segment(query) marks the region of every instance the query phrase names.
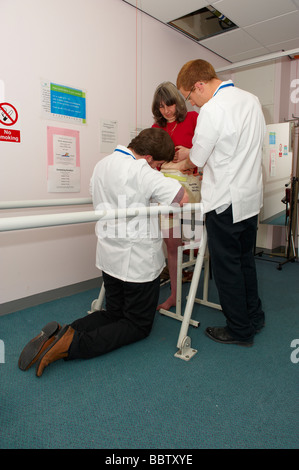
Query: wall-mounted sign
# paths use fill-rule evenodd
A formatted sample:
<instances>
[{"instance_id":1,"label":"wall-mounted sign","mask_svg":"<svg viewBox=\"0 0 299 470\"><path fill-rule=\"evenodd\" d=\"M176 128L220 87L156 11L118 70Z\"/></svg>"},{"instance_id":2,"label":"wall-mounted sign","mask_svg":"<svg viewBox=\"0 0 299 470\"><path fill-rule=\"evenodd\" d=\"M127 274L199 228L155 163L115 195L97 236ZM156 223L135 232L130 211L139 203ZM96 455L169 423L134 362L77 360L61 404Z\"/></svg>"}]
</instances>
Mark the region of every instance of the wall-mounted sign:
<instances>
[{"instance_id":1,"label":"wall-mounted sign","mask_svg":"<svg viewBox=\"0 0 299 470\"><path fill-rule=\"evenodd\" d=\"M8 103L0 103L0 123L1 125L10 126L14 125L17 122L18 118L18 113L16 109L12 104Z\"/></svg>"},{"instance_id":2,"label":"wall-mounted sign","mask_svg":"<svg viewBox=\"0 0 299 470\"><path fill-rule=\"evenodd\" d=\"M21 139L20 134L20 130L10 129L11 126L15 125L18 120L18 112L16 108L13 104L6 102L2 102L0 105L0 142L11 142L20 143Z\"/></svg>"},{"instance_id":3,"label":"wall-mounted sign","mask_svg":"<svg viewBox=\"0 0 299 470\"><path fill-rule=\"evenodd\" d=\"M44 118L67 122L73 124L86 124L86 94L84 90L79 89L55 83L45 80L41 81L41 94L42 116Z\"/></svg>"},{"instance_id":4,"label":"wall-mounted sign","mask_svg":"<svg viewBox=\"0 0 299 470\"><path fill-rule=\"evenodd\" d=\"M48 145L48 173L47 177L48 183L48 192L51 193L80 192L80 156L79 131L61 128L48 127L47 131Z\"/></svg>"},{"instance_id":5,"label":"wall-mounted sign","mask_svg":"<svg viewBox=\"0 0 299 470\"><path fill-rule=\"evenodd\" d=\"M4 129L0 128L0 141L7 142L11 142L20 143L21 138L20 135L20 130L6 129Z\"/></svg>"}]
</instances>

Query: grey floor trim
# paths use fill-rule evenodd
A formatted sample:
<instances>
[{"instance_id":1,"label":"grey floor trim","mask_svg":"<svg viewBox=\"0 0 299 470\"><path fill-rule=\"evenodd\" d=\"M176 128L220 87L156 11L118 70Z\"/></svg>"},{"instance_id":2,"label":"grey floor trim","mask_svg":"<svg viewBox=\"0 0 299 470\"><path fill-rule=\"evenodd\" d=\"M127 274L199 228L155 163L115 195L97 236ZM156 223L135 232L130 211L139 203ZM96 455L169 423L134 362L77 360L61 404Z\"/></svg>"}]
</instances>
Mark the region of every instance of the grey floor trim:
<instances>
[{"instance_id":1,"label":"grey floor trim","mask_svg":"<svg viewBox=\"0 0 299 470\"><path fill-rule=\"evenodd\" d=\"M98 277L93 279L70 285L37 294L5 303L0 304L0 316L4 315L28 308L35 306L61 298L73 295L77 293L96 288L100 289L102 282L102 277Z\"/></svg>"}]
</instances>

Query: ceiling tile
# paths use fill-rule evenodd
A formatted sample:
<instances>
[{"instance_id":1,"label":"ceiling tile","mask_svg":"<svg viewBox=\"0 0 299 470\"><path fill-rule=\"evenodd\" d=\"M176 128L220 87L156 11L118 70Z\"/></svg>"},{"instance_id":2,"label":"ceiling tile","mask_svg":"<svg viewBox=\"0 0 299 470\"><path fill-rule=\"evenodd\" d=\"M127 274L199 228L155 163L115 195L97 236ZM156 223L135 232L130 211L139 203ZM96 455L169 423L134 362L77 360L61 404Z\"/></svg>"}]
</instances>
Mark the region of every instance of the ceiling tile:
<instances>
[{"instance_id":1,"label":"ceiling tile","mask_svg":"<svg viewBox=\"0 0 299 470\"><path fill-rule=\"evenodd\" d=\"M212 5L236 24L240 27L251 25L275 17L298 10L291 0L238 0L220 0Z\"/></svg>"},{"instance_id":2,"label":"ceiling tile","mask_svg":"<svg viewBox=\"0 0 299 470\"><path fill-rule=\"evenodd\" d=\"M241 53L231 55L227 54L226 59L234 63L253 58L262 56L268 54L269 54L269 52L268 48L260 48L256 49L251 49L248 51Z\"/></svg>"},{"instance_id":3,"label":"ceiling tile","mask_svg":"<svg viewBox=\"0 0 299 470\"><path fill-rule=\"evenodd\" d=\"M199 42L199 43L208 48L225 58L229 55L233 55L242 53L253 49L257 49L262 46L256 41L252 37L242 30L237 29L232 31L224 33L220 35L214 36Z\"/></svg>"},{"instance_id":4,"label":"ceiling tile","mask_svg":"<svg viewBox=\"0 0 299 470\"><path fill-rule=\"evenodd\" d=\"M299 29L299 11L295 12L296 13L291 13L250 26L244 28L245 31L257 40L260 44L265 46L297 38Z\"/></svg>"},{"instance_id":5,"label":"ceiling tile","mask_svg":"<svg viewBox=\"0 0 299 470\"><path fill-rule=\"evenodd\" d=\"M298 54L299 52L299 34L298 37L292 40L282 42L274 44L268 45L267 48L271 53L276 52L282 51L287 51L295 49L298 49Z\"/></svg>"}]
</instances>

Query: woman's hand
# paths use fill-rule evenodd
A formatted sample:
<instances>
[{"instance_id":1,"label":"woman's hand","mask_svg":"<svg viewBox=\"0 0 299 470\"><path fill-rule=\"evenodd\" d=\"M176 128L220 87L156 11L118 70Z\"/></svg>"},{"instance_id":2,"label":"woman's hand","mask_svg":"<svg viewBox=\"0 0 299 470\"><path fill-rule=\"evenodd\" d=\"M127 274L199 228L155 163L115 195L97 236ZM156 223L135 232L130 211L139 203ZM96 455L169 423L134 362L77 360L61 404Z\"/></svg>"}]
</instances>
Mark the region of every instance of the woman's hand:
<instances>
[{"instance_id":1,"label":"woman's hand","mask_svg":"<svg viewBox=\"0 0 299 470\"><path fill-rule=\"evenodd\" d=\"M191 163L189 159L186 159L181 161L177 162L172 161L168 163L164 163L161 168L163 170L174 170L179 171L182 173L189 174L193 174L195 166Z\"/></svg>"},{"instance_id":2,"label":"woman's hand","mask_svg":"<svg viewBox=\"0 0 299 470\"><path fill-rule=\"evenodd\" d=\"M190 149L187 148L182 146L176 146L175 149L175 156L173 160L175 162L181 161L186 159L189 157L189 153Z\"/></svg>"}]
</instances>

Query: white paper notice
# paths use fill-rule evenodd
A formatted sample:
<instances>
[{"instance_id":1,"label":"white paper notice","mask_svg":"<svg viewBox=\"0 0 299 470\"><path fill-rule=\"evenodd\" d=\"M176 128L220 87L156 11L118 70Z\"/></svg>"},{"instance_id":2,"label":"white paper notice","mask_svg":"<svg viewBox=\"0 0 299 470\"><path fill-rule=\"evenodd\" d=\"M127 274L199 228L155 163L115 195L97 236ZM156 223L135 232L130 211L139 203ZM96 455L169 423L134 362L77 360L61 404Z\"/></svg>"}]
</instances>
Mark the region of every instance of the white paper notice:
<instances>
[{"instance_id":1,"label":"white paper notice","mask_svg":"<svg viewBox=\"0 0 299 470\"><path fill-rule=\"evenodd\" d=\"M130 141L131 141L144 129L141 127L132 127L130 131Z\"/></svg>"},{"instance_id":2,"label":"white paper notice","mask_svg":"<svg viewBox=\"0 0 299 470\"><path fill-rule=\"evenodd\" d=\"M79 143L79 132L71 130L53 128L49 127L48 130L48 192L80 192L80 166Z\"/></svg>"},{"instance_id":3,"label":"white paper notice","mask_svg":"<svg viewBox=\"0 0 299 470\"><path fill-rule=\"evenodd\" d=\"M101 142L100 147L100 151L104 153L112 153L117 145L118 144L117 139L118 138L117 133L117 121L105 120L101 120L100 127L100 140Z\"/></svg>"},{"instance_id":4,"label":"white paper notice","mask_svg":"<svg viewBox=\"0 0 299 470\"><path fill-rule=\"evenodd\" d=\"M52 166L48 168L48 193L80 192L80 168L76 167L72 169L68 168L69 169L61 168L56 166Z\"/></svg>"},{"instance_id":5,"label":"white paper notice","mask_svg":"<svg viewBox=\"0 0 299 470\"><path fill-rule=\"evenodd\" d=\"M75 137L71 136L59 135L53 135L54 164L55 165L61 167L61 168L72 167L74 168L76 165L76 141Z\"/></svg>"},{"instance_id":6,"label":"white paper notice","mask_svg":"<svg viewBox=\"0 0 299 470\"><path fill-rule=\"evenodd\" d=\"M276 175L276 151L274 150L270 150L269 164L270 164L269 172L269 176L271 177L275 177Z\"/></svg>"}]
</instances>

